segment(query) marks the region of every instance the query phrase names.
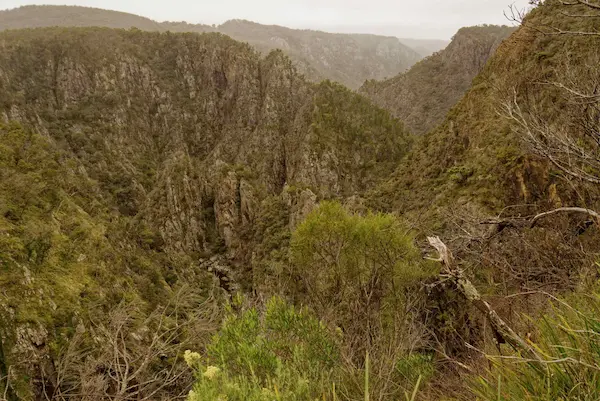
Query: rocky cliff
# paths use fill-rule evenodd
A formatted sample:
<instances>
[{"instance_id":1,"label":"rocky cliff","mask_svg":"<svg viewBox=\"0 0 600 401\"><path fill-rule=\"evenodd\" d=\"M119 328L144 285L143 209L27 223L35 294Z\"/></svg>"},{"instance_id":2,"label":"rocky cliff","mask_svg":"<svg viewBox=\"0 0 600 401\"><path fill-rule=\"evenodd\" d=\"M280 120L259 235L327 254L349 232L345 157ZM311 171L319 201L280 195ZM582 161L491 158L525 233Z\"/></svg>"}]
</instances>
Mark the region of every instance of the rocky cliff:
<instances>
[{"instance_id":1,"label":"rocky cliff","mask_svg":"<svg viewBox=\"0 0 600 401\"><path fill-rule=\"evenodd\" d=\"M312 80L330 79L342 83L351 88L356 89L368 79L382 79L406 70L422 57L412 49L403 44L397 38L363 34L334 34L309 30L295 30L279 26L268 26L242 20L232 20L219 26L217 30L238 40L245 41L266 52L279 47L298 63L299 70Z\"/></svg>"},{"instance_id":2,"label":"rocky cliff","mask_svg":"<svg viewBox=\"0 0 600 401\"><path fill-rule=\"evenodd\" d=\"M365 99L339 85L327 81L317 85L306 82L280 50L263 57L249 46L217 33L198 35L115 30L57 28L6 32L0 34L0 118L5 124L0 134L7 156L1 199L0 233L16 241L0 254L0 260L10 273L4 287L4 354L16 372L29 372L38 386L46 375L52 376L44 362L74 315L111 296L117 300L126 295L158 303L180 286L207 279L207 271L248 290L264 284L270 274L263 269L272 252L286 245L279 240L322 198L343 198L362 193L392 172L411 144L411 139L397 120ZM25 348L35 350L28 365L19 355ZM55 303L60 291L64 299L57 310Z\"/></svg>"}]
</instances>

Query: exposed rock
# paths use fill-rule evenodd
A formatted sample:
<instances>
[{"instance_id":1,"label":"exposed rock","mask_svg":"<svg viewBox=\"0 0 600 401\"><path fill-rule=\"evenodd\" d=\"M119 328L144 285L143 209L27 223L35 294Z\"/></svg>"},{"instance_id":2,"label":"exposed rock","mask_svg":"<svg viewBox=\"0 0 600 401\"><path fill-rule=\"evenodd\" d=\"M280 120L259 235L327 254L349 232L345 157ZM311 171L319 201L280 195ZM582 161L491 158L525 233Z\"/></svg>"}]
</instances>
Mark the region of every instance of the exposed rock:
<instances>
[{"instance_id":1,"label":"exposed rock","mask_svg":"<svg viewBox=\"0 0 600 401\"><path fill-rule=\"evenodd\" d=\"M283 198L286 203L289 210L289 225L291 232L295 229L299 223L305 219L310 212L316 208L317 204L317 196L309 189L293 189L287 186L282 193Z\"/></svg>"},{"instance_id":2,"label":"exposed rock","mask_svg":"<svg viewBox=\"0 0 600 401\"><path fill-rule=\"evenodd\" d=\"M201 260L200 263L200 268L212 273L217 281L218 286L224 290L228 296L234 295L240 288L235 272L224 257L220 256L214 256L209 259Z\"/></svg>"}]
</instances>

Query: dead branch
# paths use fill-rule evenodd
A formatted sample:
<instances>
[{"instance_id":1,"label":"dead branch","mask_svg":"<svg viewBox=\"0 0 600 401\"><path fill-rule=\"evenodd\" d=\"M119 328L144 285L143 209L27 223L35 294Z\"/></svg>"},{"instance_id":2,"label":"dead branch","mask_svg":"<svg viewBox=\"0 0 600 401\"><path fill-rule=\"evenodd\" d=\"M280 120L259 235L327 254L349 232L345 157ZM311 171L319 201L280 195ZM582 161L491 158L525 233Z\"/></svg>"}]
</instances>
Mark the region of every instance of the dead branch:
<instances>
[{"instance_id":1,"label":"dead branch","mask_svg":"<svg viewBox=\"0 0 600 401\"><path fill-rule=\"evenodd\" d=\"M57 388L53 394L45 394L48 400L57 401L106 399L115 401L176 399L185 398L191 382L190 371L180 358L190 341L198 341L193 334L200 335L212 331L217 316L212 316L213 299L202 301L196 298L194 293L181 290L165 307L159 307L147 315L141 311L137 303L124 303L113 309L101 322L91 318L87 328L81 323L75 335L59 355L56 361Z\"/></svg>"},{"instance_id":2,"label":"dead branch","mask_svg":"<svg viewBox=\"0 0 600 401\"><path fill-rule=\"evenodd\" d=\"M452 253L439 237L428 237L428 243L438 251L443 267L443 272L448 275L454 283L461 294L471 303L486 316L492 327L498 336L509 344L516 350L521 352L525 357L541 363L543 360L534 349L534 348L514 332L510 327L485 300L484 301L475 287L460 268L455 263Z\"/></svg>"},{"instance_id":3,"label":"dead branch","mask_svg":"<svg viewBox=\"0 0 600 401\"><path fill-rule=\"evenodd\" d=\"M563 207L544 212L528 218L500 219L490 219L482 221L478 224L485 225L499 225L498 232L505 228L524 228L528 226L532 228L542 219L555 214L564 213L579 213L588 215L596 220L596 223L600 225L600 213L590 209L579 207ZM429 260L438 261L438 259L432 258L428 258Z\"/></svg>"},{"instance_id":4,"label":"dead branch","mask_svg":"<svg viewBox=\"0 0 600 401\"><path fill-rule=\"evenodd\" d=\"M535 216L531 221L531 227L534 227L537 222L541 219L558 213L570 213L570 212L586 214L591 216L595 218L599 225L600 223L600 214L592 210L584 208L576 207L564 207L556 209L547 212L541 213Z\"/></svg>"},{"instance_id":5,"label":"dead branch","mask_svg":"<svg viewBox=\"0 0 600 401\"><path fill-rule=\"evenodd\" d=\"M571 6L582 5L596 10L600 10L600 4L596 4L591 2L587 0L577 0L573 1L561 1L561 4L567 6Z\"/></svg>"}]
</instances>

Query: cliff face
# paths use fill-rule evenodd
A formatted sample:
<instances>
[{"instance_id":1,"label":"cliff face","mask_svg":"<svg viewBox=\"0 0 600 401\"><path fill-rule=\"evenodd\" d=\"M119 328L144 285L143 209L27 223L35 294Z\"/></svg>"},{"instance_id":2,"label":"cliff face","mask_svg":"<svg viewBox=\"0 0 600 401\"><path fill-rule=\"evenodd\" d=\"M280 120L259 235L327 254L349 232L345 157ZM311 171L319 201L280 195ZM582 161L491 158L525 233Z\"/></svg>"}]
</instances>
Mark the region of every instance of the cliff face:
<instances>
[{"instance_id":1,"label":"cliff face","mask_svg":"<svg viewBox=\"0 0 600 401\"><path fill-rule=\"evenodd\" d=\"M409 140L399 124L358 96L334 84L310 85L296 74L291 62L280 51L263 58L247 46L215 33L202 36L119 32L97 29L87 30L12 32L3 35L0 85L7 95L3 105L4 119L22 121L69 147L79 158L92 176L115 194L115 201L122 213L154 215L168 242L173 240L173 246L197 250L205 248L207 237L200 214L205 208L215 208L218 230L229 243L231 235L226 227L242 217L243 210L227 210L234 205L242 206L253 202L240 197L248 192L239 189L250 185L267 193L280 193L286 185L301 184L311 188L320 197L353 195L391 171L406 149ZM131 193L119 196L125 188Z\"/></svg>"},{"instance_id":2,"label":"cliff face","mask_svg":"<svg viewBox=\"0 0 600 401\"><path fill-rule=\"evenodd\" d=\"M451 108L457 103L470 87L473 80L482 69L500 44L515 29L507 27L486 26L480 27L462 28L454 37L451 43L443 50L419 62L408 71L388 80L366 82L358 91L373 100L376 104L387 109L395 116L405 122L412 132L422 134L433 128L441 122Z\"/></svg>"},{"instance_id":3,"label":"cliff face","mask_svg":"<svg viewBox=\"0 0 600 401\"><path fill-rule=\"evenodd\" d=\"M178 34L100 29L52 29L11 31L0 34L0 120L19 123L26 128L3 128L1 139L18 154L29 145L16 145L11 135L27 137L28 129L48 150L43 159L22 171L18 155L5 174L19 182L49 168L58 171L47 189L40 189L37 197L49 196L48 202L25 214L13 198L0 219L0 229L28 245L32 238L43 238L45 253L60 252L58 238L74 238L76 229L64 214L76 216L77 225L89 227L83 231L97 233L93 240L75 241L76 249L68 248L69 262L62 265L44 257L38 270L32 268L26 252L17 247L9 265L14 280L5 283L12 307L3 314L12 328L4 340L7 359L22 372L46 369L41 363L47 353L41 345L33 365L20 365L19 349L30 346L29 336L15 330L31 330L45 347L66 324L62 319L92 301L80 297L81 291L94 293L93 299L124 291L120 280L133 280L131 292L148 301L185 283L208 266L248 289L262 283L252 282L272 250L286 245L272 240L273 230L266 215L277 213L276 228L283 237L315 204L317 199L342 198L361 193L391 173L412 142L401 124L360 96L335 83L310 84L297 74L290 60L277 50L264 57L248 46L220 34ZM49 303L65 281L79 282L64 295L67 299L58 311ZM35 220L48 234L22 231L23 226ZM21 284L31 273L31 292L19 294ZM0 198L19 192L10 186L2 187ZM103 283L107 274L117 281ZM34 326L24 325L28 314Z\"/></svg>"},{"instance_id":4,"label":"cliff face","mask_svg":"<svg viewBox=\"0 0 600 401\"><path fill-rule=\"evenodd\" d=\"M269 26L241 20L232 20L219 26L217 30L238 40L246 41L263 51L269 51L279 47L297 62L300 71L312 80L330 79L342 83L351 88L358 88L367 79L382 79L406 70L420 59L420 55L396 38L373 35L349 34L336 34L307 30L295 30L279 26Z\"/></svg>"},{"instance_id":5,"label":"cliff face","mask_svg":"<svg viewBox=\"0 0 600 401\"><path fill-rule=\"evenodd\" d=\"M29 6L7 11L0 11L0 30L26 28L62 26L92 27L96 26L128 29L132 27L149 31L194 32L198 33L211 32L221 32L237 40L250 43L265 54L275 49L281 49L293 60L298 70L311 80L316 81L328 79L342 83L351 88L358 88L366 79L382 79L404 71L422 58L417 52L400 42L397 38L372 35L357 35L335 34L316 31L290 29L285 27L264 25L242 20L233 20L216 27L182 22L167 22L161 23L145 18L130 14L92 8L63 6Z\"/></svg>"}]
</instances>

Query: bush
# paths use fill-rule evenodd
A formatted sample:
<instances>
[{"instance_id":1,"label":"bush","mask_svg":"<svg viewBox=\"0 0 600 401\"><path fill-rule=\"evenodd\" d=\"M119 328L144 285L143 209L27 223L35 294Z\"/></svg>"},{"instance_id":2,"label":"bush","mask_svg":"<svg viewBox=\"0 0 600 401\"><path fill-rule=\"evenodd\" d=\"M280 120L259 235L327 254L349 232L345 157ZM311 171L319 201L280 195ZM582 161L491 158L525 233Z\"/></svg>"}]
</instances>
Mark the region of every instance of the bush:
<instances>
[{"instance_id":1,"label":"bush","mask_svg":"<svg viewBox=\"0 0 600 401\"><path fill-rule=\"evenodd\" d=\"M208 348L206 361L197 354L187 352L186 361L196 369L197 381L189 397L190 401L211 400L309 400L330 398L340 363L340 351L336 339L322 323L307 311L288 305L283 299L275 297L269 300L263 313L254 308L235 314L230 308L228 317Z\"/></svg>"},{"instance_id":2,"label":"bush","mask_svg":"<svg viewBox=\"0 0 600 401\"><path fill-rule=\"evenodd\" d=\"M380 372L371 378L370 394L375 399L404 397L405 391L412 392L420 374L425 379L432 375L426 372L432 364L423 369L414 369L416 377L406 377L399 364L415 362L414 349L425 346L425 335L420 319L424 299L420 284L434 273L437 266L423 260L409 228L393 215L368 213L364 215L349 212L337 202L322 202L293 233L291 241L291 262L289 273L297 284L293 291L298 302L308 305L330 324L337 326L342 334L345 366L348 377L344 393L358 395L365 392L361 385L366 369L365 354L371 355L372 371Z\"/></svg>"},{"instance_id":3,"label":"bush","mask_svg":"<svg viewBox=\"0 0 600 401\"><path fill-rule=\"evenodd\" d=\"M313 307L321 316L334 314L333 320L349 337L356 336L359 343L364 343L374 338L377 328L394 321L396 312L402 311L407 303L408 289L431 275L433 271L430 265L423 262L409 229L392 215L370 213L364 216L350 213L337 202L323 202L319 208L312 212L293 234L291 242L291 274L296 277L299 287L295 292L305 302Z\"/></svg>"}]
</instances>

